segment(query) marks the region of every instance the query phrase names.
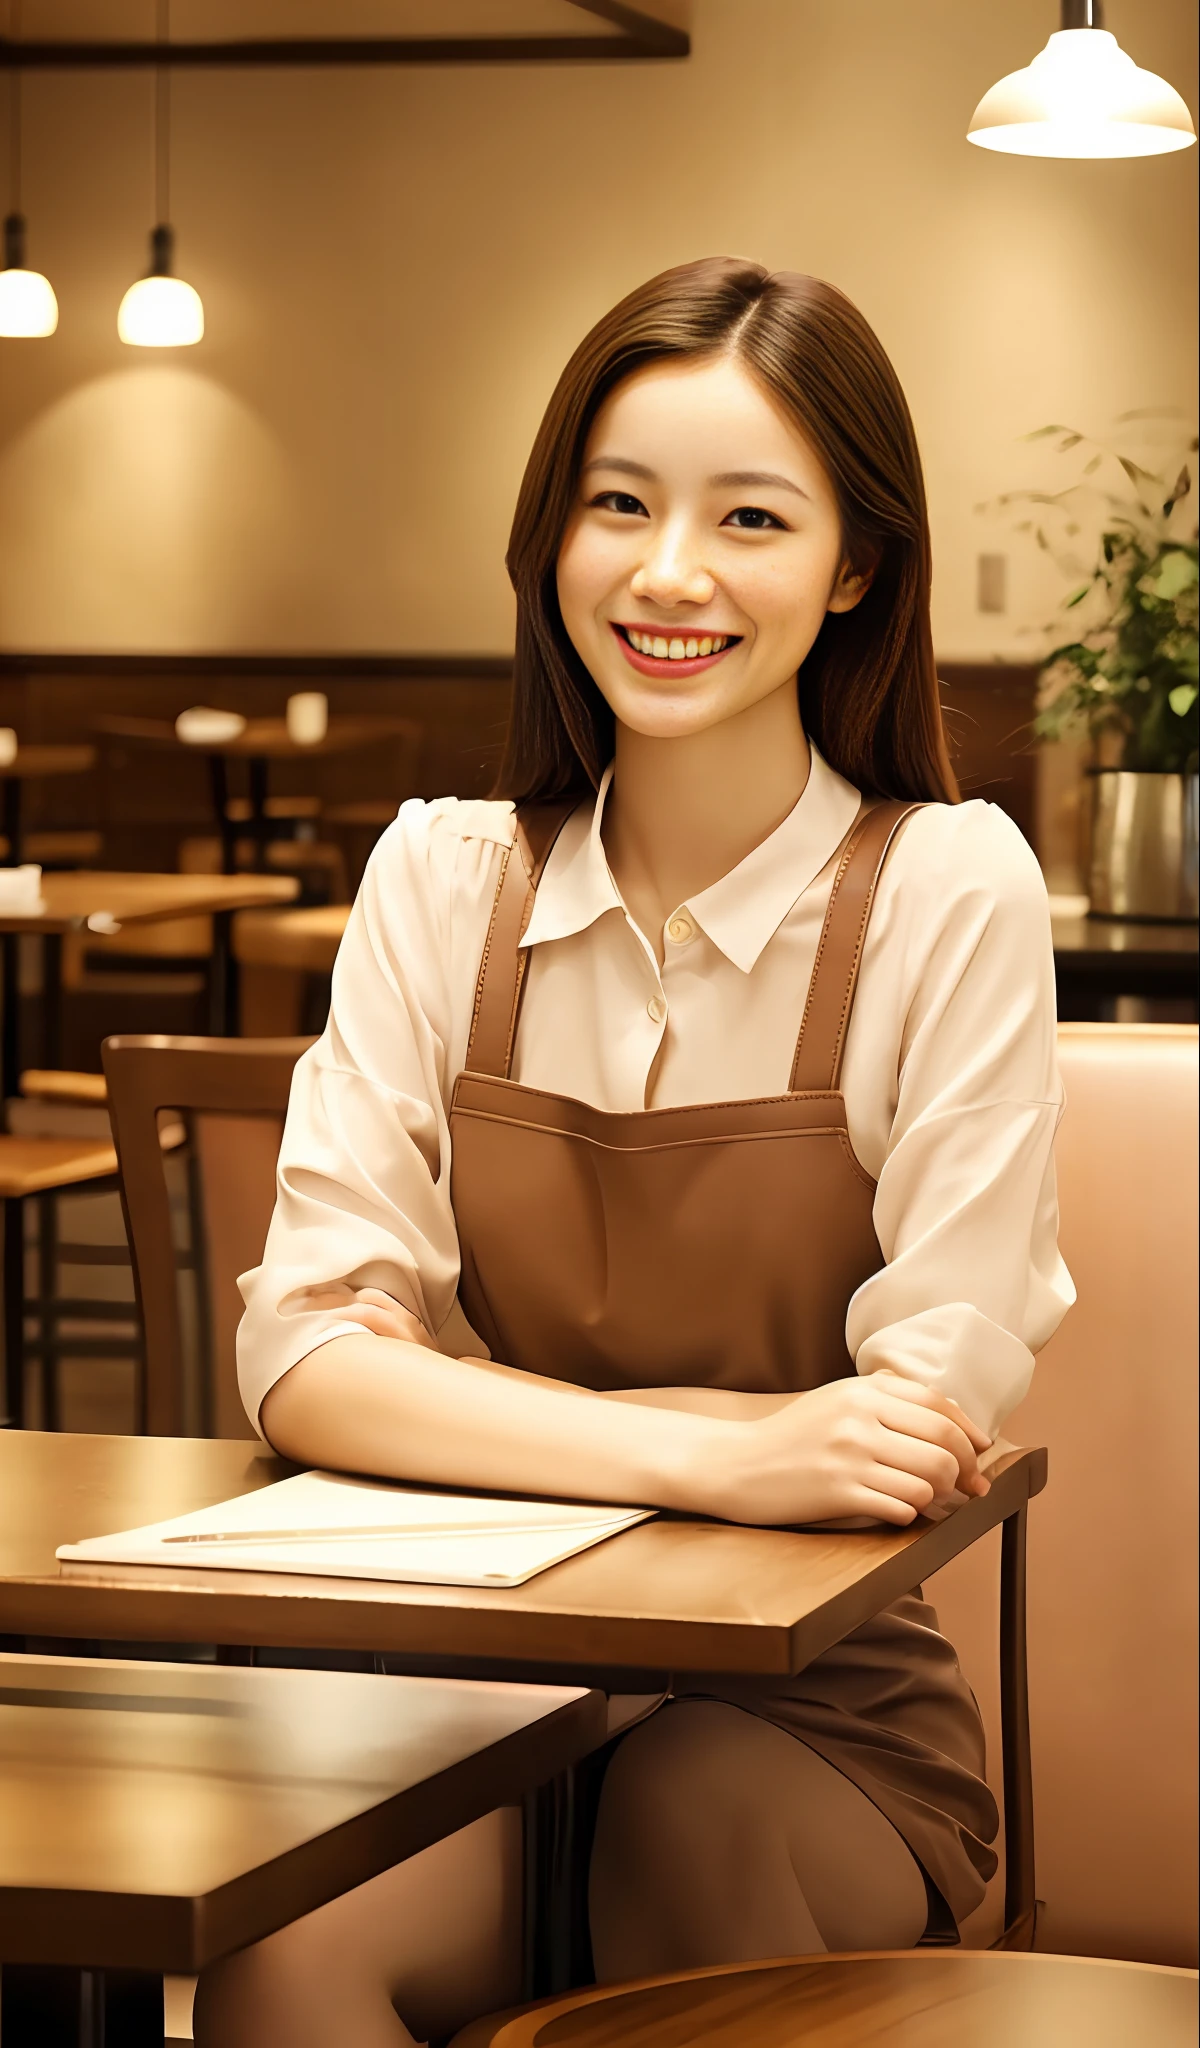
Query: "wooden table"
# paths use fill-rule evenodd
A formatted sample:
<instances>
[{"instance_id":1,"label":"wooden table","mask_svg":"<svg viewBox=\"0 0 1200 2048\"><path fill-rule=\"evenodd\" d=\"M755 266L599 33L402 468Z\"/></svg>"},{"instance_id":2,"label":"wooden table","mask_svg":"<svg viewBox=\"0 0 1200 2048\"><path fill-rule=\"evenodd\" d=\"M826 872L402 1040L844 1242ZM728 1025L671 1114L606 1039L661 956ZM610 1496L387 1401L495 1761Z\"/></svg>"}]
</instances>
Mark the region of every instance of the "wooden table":
<instances>
[{"instance_id":1,"label":"wooden table","mask_svg":"<svg viewBox=\"0 0 1200 2048\"><path fill-rule=\"evenodd\" d=\"M792 1674L947 1562L979 1534L1018 1511L1045 1479L1045 1451L1014 1452L999 1464L990 1493L937 1524L920 1520L907 1529L842 1532L750 1528L667 1515L640 1525L511 1589L456 1588L190 1568L57 1565L56 1546L148 1523L261 1488L296 1469L251 1443L204 1439L115 1437L0 1431L0 1633L76 1638L198 1642L375 1651L435 1661L441 1671L476 1672L488 1665L588 1675L623 1690L629 1677L689 1671L771 1677Z\"/></svg>"},{"instance_id":2,"label":"wooden table","mask_svg":"<svg viewBox=\"0 0 1200 2048\"><path fill-rule=\"evenodd\" d=\"M772 1678L793 1674L954 1557L984 1531L1002 1522L1000 1666L1005 1768L1006 1926L1028 1925L1034 1897L1032 1790L1029 1777L1024 1612L1025 1504L1045 1484L1046 1454L1042 1450L1008 1452L993 1466L991 1491L937 1524L919 1520L908 1529L845 1532L751 1528L663 1514L512 1589L467 1589L226 1571L56 1565L57 1545L156 1521L269 1485L294 1469L247 1442L0 1432L0 1630L13 1636L252 1645L391 1653L411 1671L594 1684L609 1692L655 1691L683 1672ZM547 1991L570 1981L554 1959L542 1984Z\"/></svg>"},{"instance_id":3,"label":"wooden table","mask_svg":"<svg viewBox=\"0 0 1200 2048\"><path fill-rule=\"evenodd\" d=\"M235 872L237 839L248 836L254 843L256 865L261 866L265 847L272 834L272 821L267 814L270 762L364 750L414 731L413 721L396 715L332 715L322 740L302 743L291 738L285 717L248 719L242 731L229 739L195 745L189 749L208 759L215 821L221 836L225 873ZM151 746L181 748L188 744L179 740L171 721L128 716L108 716L95 720L96 730L127 740ZM233 820L229 815L228 762L243 759L248 765L249 818Z\"/></svg>"},{"instance_id":4,"label":"wooden table","mask_svg":"<svg viewBox=\"0 0 1200 2048\"><path fill-rule=\"evenodd\" d=\"M554 1999L522 2015L472 2023L457 2035L451 2048L663 2048L880 2048L1191 2048L1196 2039L1197 1979L1194 1971L1087 1958L951 1950L804 1959L727 1967L622 1987L604 1987Z\"/></svg>"},{"instance_id":5,"label":"wooden table","mask_svg":"<svg viewBox=\"0 0 1200 2048\"><path fill-rule=\"evenodd\" d=\"M606 1720L603 1696L586 1690L355 1674L0 1655L0 1952L4 2048L57 2048L56 2018L73 2007L65 2036L79 2048L79 2005L123 2004L120 2028L110 2026L107 2048L163 2042L162 1974L191 1974L337 1897L500 1806L513 1805L603 1742ZM78 1978L99 1973L138 1973L134 1984L84 1986Z\"/></svg>"},{"instance_id":6,"label":"wooden table","mask_svg":"<svg viewBox=\"0 0 1200 2048\"><path fill-rule=\"evenodd\" d=\"M287 904L298 895L299 883L291 876L103 872L86 870L42 875L42 908L34 914L0 910L2 966L3 1040L0 1049L0 1085L5 1103L18 1092L21 1065L19 1042L18 937L32 934L43 942L44 1040L36 1066L58 1066L61 1007L61 940L64 932L89 930L100 936L112 936L126 924L156 922L189 915L212 914L214 927L213 958L210 985L210 1026L216 1035L237 1035L236 991L230 937L232 914L244 908Z\"/></svg>"},{"instance_id":7,"label":"wooden table","mask_svg":"<svg viewBox=\"0 0 1200 2048\"><path fill-rule=\"evenodd\" d=\"M1112 1016L1115 997L1126 995L1197 1002L1198 925L1188 924L1145 923L1062 913L1051 916L1060 1019L1067 1021L1098 1020Z\"/></svg>"},{"instance_id":8,"label":"wooden table","mask_svg":"<svg viewBox=\"0 0 1200 2048\"><path fill-rule=\"evenodd\" d=\"M7 842L7 851L0 859L0 866L17 866L23 863L23 786L26 781L88 772L95 766L96 748L86 744L36 744L19 747L13 760L0 768L1 799L0 828Z\"/></svg>"}]
</instances>

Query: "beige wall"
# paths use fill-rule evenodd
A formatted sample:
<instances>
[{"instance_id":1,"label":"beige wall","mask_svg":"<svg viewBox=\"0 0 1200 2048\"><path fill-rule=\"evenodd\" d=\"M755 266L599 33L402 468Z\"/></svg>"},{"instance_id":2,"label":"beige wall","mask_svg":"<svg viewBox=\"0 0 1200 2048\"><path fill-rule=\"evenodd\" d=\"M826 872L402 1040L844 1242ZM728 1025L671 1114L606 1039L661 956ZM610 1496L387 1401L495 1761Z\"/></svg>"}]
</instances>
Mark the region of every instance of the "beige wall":
<instances>
[{"instance_id":1,"label":"beige wall","mask_svg":"<svg viewBox=\"0 0 1200 2048\"><path fill-rule=\"evenodd\" d=\"M893 355L914 407L928 470L935 529L937 638L943 657L1030 652L1017 627L1042 615L1050 590L1042 564L1013 551L1011 611L999 619L975 612L975 555L1010 543L971 511L978 499L1041 472L1019 433L1060 416L1097 430L1130 406L1193 402L1196 161L1191 153L1122 165L1011 160L968 148L962 134L977 96L1001 74L1029 60L1055 22L1052 0L697 0L688 64L185 74L175 80L174 200L181 269L203 292L209 333L197 349L149 357L116 341L115 306L142 263L150 218L148 74L38 75L27 82L25 199L33 259L59 290L61 327L51 342L0 342L0 645L9 649L502 651L510 642L512 609L501 560L515 487L537 418L564 358L587 324L626 289L664 264L729 250L831 276L860 303ZM1190 0L1108 0L1108 19L1133 57L1191 93L1196 33Z\"/></svg>"}]
</instances>

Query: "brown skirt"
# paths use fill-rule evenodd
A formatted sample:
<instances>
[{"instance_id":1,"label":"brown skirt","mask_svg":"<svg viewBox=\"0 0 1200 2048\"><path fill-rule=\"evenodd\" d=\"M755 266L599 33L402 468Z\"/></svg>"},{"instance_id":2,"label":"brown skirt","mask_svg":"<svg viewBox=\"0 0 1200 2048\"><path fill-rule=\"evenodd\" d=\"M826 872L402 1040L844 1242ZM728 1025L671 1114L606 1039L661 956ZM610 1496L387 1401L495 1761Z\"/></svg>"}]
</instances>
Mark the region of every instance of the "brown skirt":
<instances>
[{"instance_id":1,"label":"brown skirt","mask_svg":"<svg viewBox=\"0 0 1200 2048\"><path fill-rule=\"evenodd\" d=\"M790 1679L745 1682L693 1674L672 1684L674 1698L713 1697L755 1713L798 1737L852 1781L882 1811L910 1847L958 1924L979 1905L998 1861L991 1847L1000 1826L997 1805L985 1779L985 1737L978 1706L949 1643L938 1631L936 1613L917 1592L900 1599ZM937 1927L933 1914L929 1933L948 1931Z\"/></svg>"}]
</instances>

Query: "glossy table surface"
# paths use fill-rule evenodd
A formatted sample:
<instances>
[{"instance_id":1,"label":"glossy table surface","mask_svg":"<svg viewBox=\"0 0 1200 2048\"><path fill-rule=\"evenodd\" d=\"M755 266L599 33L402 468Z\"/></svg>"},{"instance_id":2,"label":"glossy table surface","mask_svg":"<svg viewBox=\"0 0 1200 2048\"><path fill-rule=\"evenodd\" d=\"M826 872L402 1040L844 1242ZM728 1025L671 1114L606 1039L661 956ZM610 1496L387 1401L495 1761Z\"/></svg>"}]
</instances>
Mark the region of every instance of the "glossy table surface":
<instances>
[{"instance_id":1,"label":"glossy table surface","mask_svg":"<svg viewBox=\"0 0 1200 2048\"><path fill-rule=\"evenodd\" d=\"M326 733L320 741L298 742L290 736L285 717L249 718L240 732L228 738L192 744L180 740L171 721L136 717L106 716L95 721L97 731L149 745L177 748L201 755L216 755L232 758L280 759L351 751L414 732L414 721L403 717L374 714L334 714L329 717Z\"/></svg>"},{"instance_id":2,"label":"glossy table surface","mask_svg":"<svg viewBox=\"0 0 1200 2048\"><path fill-rule=\"evenodd\" d=\"M12 760L0 767L0 780L28 780L60 775L86 773L95 766L96 748L89 744L35 743L19 747Z\"/></svg>"},{"instance_id":3,"label":"glossy table surface","mask_svg":"<svg viewBox=\"0 0 1200 2048\"><path fill-rule=\"evenodd\" d=\"M1052 936L1055 953L1069 957L1074 965L1089 957L1106 961L1115 956L1136 956L1170 960L1181 964L1197 956L1200 931L1196 923L1161 923L1060 914L1052 916Z\"/></svg>"},{"instance_id":4,"label":"glossy table surface","mask_svg":"<svg viewBox=\"0 0 1200 2048\"><path fill-rule=\"evenodd\" d=\"M224 1668L213 1665L2 1655L0 1659L0 1962L188 1973L322 1905L501 1805L511 1804L604 1740L604 1696L588 1690L335 1672Z\"/></svg>"},{"instance_id":5,"label":"glossy table surface","mask_svg":"<svg viewBox=\"0 0 1200 2048\"><path fill-rule=\"evenodd\" d=\"M1192 2048L1196 2038L1197 1985L1196 1972L1084 1958L955 1950L805 1959L728 1968L628 1987L608 1987L556 1997L523 2014L474 2023L458 2034L451 2048Z\"/></svg>"},{"instance_id":6,"label":"glossy table surface","mask_svg":"<svg viewBox=\"0 0 1200 2048\"><path fill-rule=\"evenodd\" d=\"M0 1632L23 1636L263 1645L375 1651L436 1660L442 1670L492 1663L583 1674L688 1671L776 1675L793 1673L938 1568L1045 1484L1045 1451L1010 1451L997 1459L990 1493L940 1522L850 1532L756 1528L665 1516L640 1525L511 1589L454 1588L176 1567L58 1566L56 1546L149 1523L266 1486L294 1469L251 1442L0 1431Z\"/></svg>"},{"instance_id":7,"label":"glossy table surface","mask_svg":"<svg viewBox=\"0 0 1200 2048\"><path fill-rule=\"evenodd\" d=\"M299 881L293 876L253 874L209 875L83 870L45 873L41 880L42 909L23 913L0 908L0 932L62 932L86 926L103 936L110 936L123 925L254 907L285 905L299 894Z\"/></svg>"}]
</instances>

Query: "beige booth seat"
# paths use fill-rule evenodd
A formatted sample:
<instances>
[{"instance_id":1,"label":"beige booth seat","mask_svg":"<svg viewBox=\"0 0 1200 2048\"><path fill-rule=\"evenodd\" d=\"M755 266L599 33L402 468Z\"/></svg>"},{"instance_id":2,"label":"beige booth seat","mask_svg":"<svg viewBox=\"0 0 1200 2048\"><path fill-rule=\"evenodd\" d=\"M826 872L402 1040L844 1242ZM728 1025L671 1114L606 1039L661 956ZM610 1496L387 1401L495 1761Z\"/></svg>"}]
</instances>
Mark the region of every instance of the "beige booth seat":
<instances>
[{"instance_id":1,"label":"beige booth seat","mask_svg":"<svg viewBox=\"0 0 1200 2048\"><path fill-rule=\"evenodd\" d=\"M1049 1485L1029 1509L1030 1696L1037 1840L1038 1948L1188 1966L1196 1964L1196 1826L1197 1030L1193 1026L1060 1026L1060 1050L1068 1104L1057 1142L1063 1247L1080 1299L1039 1359L1032 1391L1004 1431L1013 1441L1049 1446ZM984 1708L993 1773L999 1776L999 1718L996 1664L998 1538L984 1539L931 1581L927 1590ZM1000 1930L998 1882L965 1931L967 1942L983 1945Z\"/></svg>"}]
</instances>

